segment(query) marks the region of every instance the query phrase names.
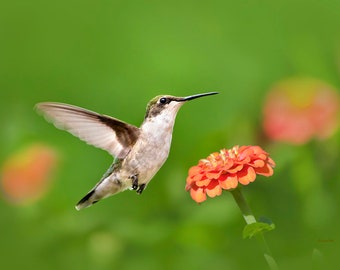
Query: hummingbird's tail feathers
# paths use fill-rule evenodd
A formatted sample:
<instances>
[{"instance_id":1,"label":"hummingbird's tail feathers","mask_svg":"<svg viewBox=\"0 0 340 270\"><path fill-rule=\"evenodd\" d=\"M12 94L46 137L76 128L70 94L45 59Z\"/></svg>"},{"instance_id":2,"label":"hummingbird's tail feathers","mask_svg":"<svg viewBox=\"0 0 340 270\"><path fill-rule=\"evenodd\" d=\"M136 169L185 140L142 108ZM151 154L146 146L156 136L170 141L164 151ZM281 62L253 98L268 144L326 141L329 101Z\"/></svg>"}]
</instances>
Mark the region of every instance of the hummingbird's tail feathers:
<instances>
[{"instance_id":1,"label":"hummingbird's tail feathers","mask_svg":"<svg viewBox=\"0 0 340 270\"><path fill-rule=\"evenodd\" d=\"M80 200L75 207L78 211L84 208L86 208L97 202L99 201L93 199L94 192L95 194L95 189L93 189Z\"/></svg>"},{"instance_id":2,"label":"hummingbird's tail feathers","mask_svg":"<svg viewBox=\"0 0 340 270\"><path fill-rule=\"evenodd\" d=\"M122 191L126 189L127 187L121 184L123 183L118 179L112 179L109 177L107 177L100 182L89 192L79 201L75 208L78 210L88 207L94 204L100 200L106 198Z\"/></svg>"}]
</instances>

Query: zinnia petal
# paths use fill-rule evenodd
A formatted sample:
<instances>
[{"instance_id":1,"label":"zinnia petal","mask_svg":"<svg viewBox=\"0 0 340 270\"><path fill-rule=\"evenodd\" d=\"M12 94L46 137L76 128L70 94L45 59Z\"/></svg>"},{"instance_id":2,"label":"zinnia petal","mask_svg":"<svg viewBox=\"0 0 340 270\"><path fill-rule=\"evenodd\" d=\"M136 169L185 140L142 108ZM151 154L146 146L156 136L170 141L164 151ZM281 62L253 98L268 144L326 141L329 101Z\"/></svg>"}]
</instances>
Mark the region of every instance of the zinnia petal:
<instances>
[{"instance_id":1,"label":"zinnia petal","mask_svg":"<svg viewBox=\"0 0 340 270\"><path fill-rule=\"evenodd\" d=\"M206 200L206 195L203 189L204 188L197 188L199 189L194 190L196 189L190 189L190 194L193 200L194 200L198 203L200 203Z\"/></svg>"},{"instance_id":2,"label":"zinnia petal","mask_svg":"<svg viewBox=\"0 0 340 270\"><path fill-rule=\"evenodd\" d=\"M263 167L265 165L265 161L261 159L258 159L253 161L249 164L252 164L253 167Z\"/></svg>"},{"instance_id":3,"label":"zinnia petal","mask_svg":"<svg viewBox=\"0 0 340 270\"><path fill-rule=\"evenodd\" d=\"M222 189L228 190L231 189L235 189L237 187L238 183L238 179L236 175L236 174L234 175L228 175L225 180L221 181L219 181L219 183Z\"/></svg>"},{"instance_id":4,"label":"zinnia petal","mask_svg":"<svg viewBox=\"0 0 340 270\"><path fill-rule=\"evenodd\" d=\"M233 174L234 173L241 171L243 167L243 164L239 164L227 170L228 172Z\"/></svg>"},{"instance_id":5,"label":"zinnia petal","mask_svg":"<svg viewBox=\"0 0 340 270\"><path fill-rule=\"evenodd\" d=\"M195 182L195 184L199 187L204 187L209 185L211 181L210 179L206 179L204 180Z\"/></svg>"},{"instance_id":6,"label":"zinnia petal","mask_svg":"<svg viewBox=\"0 0 340 270\"><path fill-rule=\"evenodd\" d=\"M211 186L213 187L207 187L206 192L209 197L213 197L221 195L222 191L221 187L219 186L218 181L213 181L217 183L211 183Z\"/></svg>"},{"instance_id":7,"label":"zinnia petal","mask_svg":"<svg viewBox=\"0 0 340 270\"><path fill-rule=\"evenodd\" d=\"M260 168L256 168L255 171L258 174L265 176L269 176L273 175L273 168L268 164L267 163L264 167Z\"/></svg>"},{"instance_id":8,"label":"zinnia petal","mask_svg":"<svg viewBox=\"0 0 340 270\"><path fill-rule=\"evenodd\" d=\"M189 171L189 175L195 175L199 174L202 170L201 167L197 166L194 166L190 168Z\"/></svg>"},{"instance_id":9,"label":"zinnia petal","mask_svg":"<svg viewBox=\"0 0 340 270\"><path fill-rule=\"evenodd\" d=\"M206 173L206 177L210 179L218 179L220 177L221 173L221 171L213 171L215 172L210 172Z\"/></svg>"},{"instance_id":10,"label":"zinnia petal","mask_svg":"<svg viewBox=\"0 0 340 270\"><path fill-rule=\"evenodd\" d=\"M243 168L245 169L238 173L238 179L239 183L244 184L242 185L247 185L255 180L256 176L255 170L251 167L250 166L247 168Z\"/></svg>"}]
</instances>

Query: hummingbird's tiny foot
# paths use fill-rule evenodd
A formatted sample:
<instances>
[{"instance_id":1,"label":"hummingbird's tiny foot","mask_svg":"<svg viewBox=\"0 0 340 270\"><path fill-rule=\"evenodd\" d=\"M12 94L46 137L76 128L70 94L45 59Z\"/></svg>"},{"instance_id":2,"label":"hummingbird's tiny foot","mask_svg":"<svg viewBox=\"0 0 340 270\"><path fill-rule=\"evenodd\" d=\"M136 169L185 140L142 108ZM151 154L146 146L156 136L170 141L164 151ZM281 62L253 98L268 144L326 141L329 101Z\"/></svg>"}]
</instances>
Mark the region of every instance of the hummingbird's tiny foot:
<instances>
[{"instance_id":1,"label":"hummingbird's tiny foot","mask_svg":"<svg viewBox=\"0 0 340 270\"><path fill-rule=\"evenodd\" d=\"M139 194L141 194L145 188L147 186L145 184L141 184L137 190L136 192Z\"/></svg>"},{"instance_id":2,"label":"hummingbird's tiny foot","mask_svg":"<svg viewBox=\"0 0 340 270\"><path fill-rule=\"evenodd\" d=\"M139 186L138 185L138 175L133 175L130 177L132 180L132 188L133 190L137 190Z\"/></svg>"}]
</instances>

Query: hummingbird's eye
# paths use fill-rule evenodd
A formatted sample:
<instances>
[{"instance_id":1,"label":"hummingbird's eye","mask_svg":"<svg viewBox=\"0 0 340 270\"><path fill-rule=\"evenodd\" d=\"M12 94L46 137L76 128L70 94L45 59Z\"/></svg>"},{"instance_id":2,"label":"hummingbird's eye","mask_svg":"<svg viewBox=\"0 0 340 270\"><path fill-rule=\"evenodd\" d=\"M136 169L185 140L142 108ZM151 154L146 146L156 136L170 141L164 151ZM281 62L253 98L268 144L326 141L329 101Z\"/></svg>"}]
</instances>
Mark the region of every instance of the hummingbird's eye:
<instances>
[{"instance_id":1,"label":"hummingbird's eye","mask_svg":"<svg viewBox=\"0 0 340 270\"><path fill-rule=\"evenodd\" d=\"M167 102L167 98L163 97L161 98L160 98L159 102L162 104L166 104Z\"/></svg>"}]
</instances>

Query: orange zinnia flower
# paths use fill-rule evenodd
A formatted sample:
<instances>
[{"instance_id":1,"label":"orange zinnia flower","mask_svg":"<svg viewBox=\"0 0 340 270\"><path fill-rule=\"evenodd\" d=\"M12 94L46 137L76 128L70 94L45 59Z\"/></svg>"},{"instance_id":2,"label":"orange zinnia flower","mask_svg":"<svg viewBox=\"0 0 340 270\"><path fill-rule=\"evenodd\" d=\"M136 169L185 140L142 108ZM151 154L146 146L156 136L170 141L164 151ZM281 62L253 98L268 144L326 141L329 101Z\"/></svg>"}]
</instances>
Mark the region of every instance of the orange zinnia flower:
<instances>
[{"instance_id":1,"label":"orange zinnia flower","mask_svg":"<svg viewBox=\"0 0 340 270\"><path fill-rule=\"evenodd\" d=\"M219 153L217 152L211 154L205 159L201 159L197 165L190 168L188 178L187 176L186 190L190 192L192 199L199 203L206 200L206 195L213 197L221 195L222 189L227 190L235 189L239 183L243 185L247 185L255 180L257 174L267 176L271 176L273 173L274 162L262 148L258 146L236 146L231 149L222 149Z\"/></svg>"}]
</instances>

